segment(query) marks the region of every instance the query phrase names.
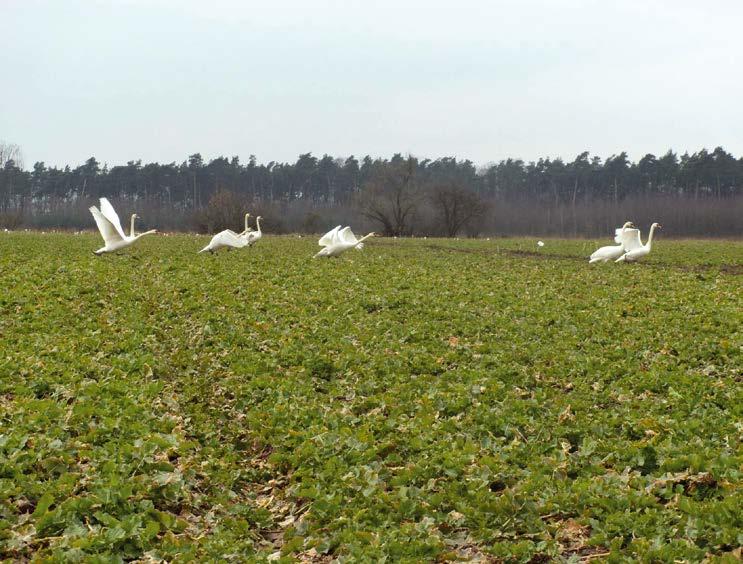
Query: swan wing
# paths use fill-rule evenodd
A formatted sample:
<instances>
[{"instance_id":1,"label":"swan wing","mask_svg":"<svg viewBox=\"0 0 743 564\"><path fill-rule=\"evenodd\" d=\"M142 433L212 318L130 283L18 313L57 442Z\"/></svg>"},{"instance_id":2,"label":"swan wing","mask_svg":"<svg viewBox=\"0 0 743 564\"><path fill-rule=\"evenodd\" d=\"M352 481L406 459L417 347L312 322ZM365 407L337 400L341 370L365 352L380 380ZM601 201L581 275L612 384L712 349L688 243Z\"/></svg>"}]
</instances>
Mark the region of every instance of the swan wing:
<instances>
[{"instance_id":1,"label":"swan wing","mask_svg":"<svg viewBox=\"0 0 743 564\"><path fill-rule=\"evenodd\" d=\"M622 244L622 236L624 228L620 227L620 228L615 229L615 235L614 239L616 244Z\"/></svg>"},{"instance_id":2,"label":"swan wing","mask_svg":"<svg viewBox=\"0 0 743 564\"><path fill-rule=\"evenodd\" d=\"M112 224L95 206L91 206L89 209L94 218L106 246L122 241L124 239Z\"/></svg>"},{"instance_id":3,"label":"swan wing","mask_svg":"<svg viewBox=\"0 0 743 564\"><path fill-rule=\"evenodd\" d=\"M318 244L321 246L329 246L333 243L338 232L341 227L339 224L335 228L328 232L320 238Z\"/></svg>"},{"instance_id":4,"label":"swan wing","mask_svg":"<svg viewBox=\"0 0 743 564\"><path fill-rule=\"evenodd\" d=\"M122 239L126 239L126 236L123 230L118 216L116 212L110 202L105 198L100 198L100 210L102 214L111 224L116 230L119 234Z\"/></svg>"},{"instance_id":5,"label":"swan wing","mask_svg":"<svg viewBox=\"0 0 743 564\"><path fill-rule=\"evenodd\" d=\"M621 243L624 248L628 252L639 248L643 246L640 237L640 233L639 229L625 229L622 235L621 239Z\"/></svg>"},{"instance_id":6,"label":"swan wing","mask_svg":"<svg viewBox=\"0 0 743 564\"><path fill-rule=\"evenodd\" d=\"M340 242L348 244L357 244L358 240L353 232L349 226L347 226L340 231L338 235Z\"/></svg>"},{"instance_id":7,"label":"swan wing","mask_svg":"<svg viewBox=\"0 0 743 564\"><path fill-rule=\"evenodd\" d=\"M212 242L222 246L227 246L235 248L241 248L247 245L249 243L246 239L239 236L231 230L225 230L213 236Z\"/></svg>"}]
</instances>

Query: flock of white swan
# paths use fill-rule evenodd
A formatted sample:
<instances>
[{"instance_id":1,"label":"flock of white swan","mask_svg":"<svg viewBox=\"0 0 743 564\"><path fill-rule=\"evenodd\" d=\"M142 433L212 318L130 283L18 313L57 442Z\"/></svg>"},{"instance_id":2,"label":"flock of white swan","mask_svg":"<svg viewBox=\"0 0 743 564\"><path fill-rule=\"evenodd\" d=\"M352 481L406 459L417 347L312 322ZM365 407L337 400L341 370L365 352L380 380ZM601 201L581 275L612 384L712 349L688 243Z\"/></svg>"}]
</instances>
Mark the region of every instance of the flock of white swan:
<instances>
[{"instance_id":1,"label":"flock of white swan","mask_svg":"<svg viewBox=\"0 0 743 564\"><path fill-rule=\"evenodd\" d=\"M117 213L107 198L100 198L100 209L95 206L89 208L104 241L104 246L93 252L97 255L116 251L131 245L141 237L145 235L156 233L158 230L151 230L135 235L135 221L138 214L131 214L130 234L126 236ZM209 243L199 253L208 252L213 253L223 248L227 249L248 247L253 245L262 238L262 232L260 224L261 216L256 217L256 231L249 227L250 214L246 212L244 230L239 233L229 229L224 230L214 235ZM318 242L322 249L314 257L331 257L338 256L351 248L362 249L364 245L363 241L376 235L372 232L358 240L354 234L348 226L343 228L339 225L322 237Z\"/></svg>"},{"instance_id":2,"label":"flock of white swan","mask_svg":"<svg viewBox=\"0 0 743 564\"><path fill-rule=\"evenodd\" d=\"M616 262L633 262L649 254L651 250L654 231L662 227L656 222L651 225L646 244L642 244L640 231L629 221L615 231L615 245L601 247L590 256L588 263L607 262L612 260ZM132 214L129 235L124 232L118 215L107 198L100 198L100 209L94 206L89 208L105 243L104 247L93 252L97 255L112 252L128 247L144 235L156 233L154 229L135 235L135 220L138 214ZM199 253L208 252L213 253L223 248L227 249L249 247L253 245L263 237L260 224L261 216L256 217L256 231L249 227L250 214L246 213L244 230L240 233L227 229L215 234L209 243ZM321 237L318 244L323 248L313 257L336 257L352 248L360 250L364 247L363 241L374 236L373 232L359 239L354 234L348 226L343 228L339 225ZM545 244L540 240L537 245L542 248Z\"/></svg>"}]
</instances>

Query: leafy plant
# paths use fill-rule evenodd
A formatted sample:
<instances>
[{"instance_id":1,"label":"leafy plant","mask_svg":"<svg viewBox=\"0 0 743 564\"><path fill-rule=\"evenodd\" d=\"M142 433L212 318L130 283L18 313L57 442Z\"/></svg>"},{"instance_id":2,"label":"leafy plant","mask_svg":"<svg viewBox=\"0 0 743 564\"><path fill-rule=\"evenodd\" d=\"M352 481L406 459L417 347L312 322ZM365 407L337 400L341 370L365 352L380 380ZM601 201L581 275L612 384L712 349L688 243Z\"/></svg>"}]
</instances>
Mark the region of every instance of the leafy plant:
<instances>
[{"instance_id":1,"label":"leafy plant","mask_svg":"<svg viewBox=\"0 0 743 564\"><path fill-rule=\"evenodd\" d=\"M311 261L315 241L274 236L247 252L208 257L194 255L206 239L184 236L154 238L119 256L93 257L94 235L0 234L0 343L0 554L7 560L165 559L173 561L239 559L417 561L500 558L511 561L605 559L733 561L743 543L740 354L740 243L662 242L644 264L591 268L585 262L594 242L553 240L536 254L531 241L374 240L364 251L333 261Z\"/></svg>"}]
</instances>

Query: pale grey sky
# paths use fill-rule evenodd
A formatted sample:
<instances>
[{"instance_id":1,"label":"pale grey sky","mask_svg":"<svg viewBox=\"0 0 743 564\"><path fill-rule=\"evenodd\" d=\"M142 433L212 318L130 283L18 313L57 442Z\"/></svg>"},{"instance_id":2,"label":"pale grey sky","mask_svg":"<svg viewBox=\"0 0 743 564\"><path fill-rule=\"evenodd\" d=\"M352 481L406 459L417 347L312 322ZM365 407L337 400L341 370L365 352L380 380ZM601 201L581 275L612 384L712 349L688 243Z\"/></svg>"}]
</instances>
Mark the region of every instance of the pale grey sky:
<instances>
[{"instance_id":1,"label":"pale grey sky","mask_svg":"<svg viewBox=\"0 0 743 564\"><path fill-rule=\"evenodd\" d=\"M661 154L671 147L680 152L721 145L738 156L743 155L743 3L739 0L515 0L249 1L227 0L0 0L0 140L20 144L29 169L35 161L76 165L93 155L111 165L133 160L179 162L195 151L207 157L255 154L260 162L295 160L299 153L388 156L397 151L423 157L458 156L483 164L509 157L531 160L543 156L571 158L585 149L604 157L626 149L634 160L647 152Z\"/></svg>"}]
</instances>

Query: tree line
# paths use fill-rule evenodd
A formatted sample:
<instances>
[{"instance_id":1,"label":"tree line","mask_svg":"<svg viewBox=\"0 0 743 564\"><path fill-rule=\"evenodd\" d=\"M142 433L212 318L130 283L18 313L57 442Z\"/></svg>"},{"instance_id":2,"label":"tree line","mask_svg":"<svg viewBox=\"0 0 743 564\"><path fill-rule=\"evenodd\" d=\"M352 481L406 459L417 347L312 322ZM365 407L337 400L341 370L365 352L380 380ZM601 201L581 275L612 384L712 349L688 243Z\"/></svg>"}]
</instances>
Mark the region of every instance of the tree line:
<instances>
[{"instance_id":1,"label":"tree line","mask_svg":"<svg viewBox=\"0 0 743 564\"><path fill-rule=\"evenodd\" d=\"M633 163L625 151L604 159L584 151L571 161L546 158L528 162L511 158L478 168L472 161L449 157L422 159L395 153L391 158L314 156L310 153L300 155L294 163L259 163L253 155L244 164L237 156L206 161L196 152L180 163L143 163L139 160L109 167L92 157L79 166L51 167L38 161L28 170L23 165L20 147L0 142L0 227L91 227L87 207L103 196L135 209L149 222L168 229L211 231L232 225L246 207L260 212L277 232L318 232L337 219L346 222L354 220L389 235L470 235L497 234L594 235L625 219L630 209L641 215L671 216L677 223L677 235L741 235L740 218L743 181L743 158L736 158L721 147L678 155L670 150L660 157L650 154Z\"/></svg>"}]
</instances>

